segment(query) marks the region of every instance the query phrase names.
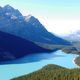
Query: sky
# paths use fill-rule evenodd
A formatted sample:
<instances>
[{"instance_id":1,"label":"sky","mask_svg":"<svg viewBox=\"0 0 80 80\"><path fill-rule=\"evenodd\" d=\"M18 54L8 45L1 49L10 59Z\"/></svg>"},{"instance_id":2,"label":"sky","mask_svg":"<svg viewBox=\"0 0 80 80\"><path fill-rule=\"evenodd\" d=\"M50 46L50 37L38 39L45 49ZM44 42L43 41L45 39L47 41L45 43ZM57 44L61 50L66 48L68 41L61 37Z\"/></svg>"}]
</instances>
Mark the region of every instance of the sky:
<instances>
[{"instance_id":1,"label":"sky","mask_svg":"<svg viewBox=\"0 0 80 80\"><path fill-rule=\"evenodd\" d=\"M66 34L73 32L77 30L80 30L80 0L0 0L0 6L3 6L8 4L17 9L20 10L21 13L26 16L29 14L34 16L39 19L40 22L45 26L47 30L51 32L59 35Z\"/></svg>"}]
</instances>

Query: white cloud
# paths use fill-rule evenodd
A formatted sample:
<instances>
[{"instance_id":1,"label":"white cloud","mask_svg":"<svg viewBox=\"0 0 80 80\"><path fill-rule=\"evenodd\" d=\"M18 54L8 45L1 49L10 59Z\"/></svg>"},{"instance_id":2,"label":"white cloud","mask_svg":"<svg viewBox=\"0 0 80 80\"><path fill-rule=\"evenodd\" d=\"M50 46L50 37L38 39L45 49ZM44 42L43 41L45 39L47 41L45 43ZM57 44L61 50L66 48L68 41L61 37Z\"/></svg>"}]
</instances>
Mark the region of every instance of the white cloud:
<instances>
[{"instance_id":1,"label":"white cloud","mask_svg":"<svg viewBox=\"0 0 80 80\"><path fill-rule=\"evenodd\" d=\"M59 34L64 34L69 33L76 30L80 30L80 19L46 19L40 18L40 20L42 23L47 29L48 30L51 32L55 33L61 35Z\"/></svg>"}]
</instances>

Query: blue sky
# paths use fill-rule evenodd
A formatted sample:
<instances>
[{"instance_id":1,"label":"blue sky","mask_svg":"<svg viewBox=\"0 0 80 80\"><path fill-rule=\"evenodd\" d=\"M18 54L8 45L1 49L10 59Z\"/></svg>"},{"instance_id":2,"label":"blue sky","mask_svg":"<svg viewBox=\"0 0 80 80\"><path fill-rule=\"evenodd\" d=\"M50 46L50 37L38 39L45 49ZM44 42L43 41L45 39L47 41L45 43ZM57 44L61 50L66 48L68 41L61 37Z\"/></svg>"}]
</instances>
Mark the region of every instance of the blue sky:
<instances>
[{"instance_id":1,"label":"blue sky","mask_svg":"<svg viewBox=\"0 0 80 80\"><path fill-rule=\"evenodd\" d=\"M54 33L61 34L68 33L73 31L78 30L80 29L80 0L0 0L0 5L3 6L7 4L9 4L15 8L19 9L23 15L27 15L30 14L34 16L39 19L42 24L50 31Z\"/></svg>"}]
</instances>

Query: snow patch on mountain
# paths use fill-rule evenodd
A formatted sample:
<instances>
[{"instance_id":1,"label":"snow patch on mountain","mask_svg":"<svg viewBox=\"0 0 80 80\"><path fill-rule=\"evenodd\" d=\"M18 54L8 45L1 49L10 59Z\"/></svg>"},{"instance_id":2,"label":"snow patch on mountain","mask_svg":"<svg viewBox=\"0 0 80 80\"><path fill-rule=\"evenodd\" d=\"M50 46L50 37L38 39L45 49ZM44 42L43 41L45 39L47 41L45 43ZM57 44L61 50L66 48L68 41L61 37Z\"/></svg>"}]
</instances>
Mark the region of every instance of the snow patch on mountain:
<instances>
[{"instance_id":1,"label":"snow patch on mountain","mask_svg":"<svg viewBox=\"0 0 80 80\"><path fill-rule=\"evenodd\" d=\"M29 22L31 17L33 16L29 15L24 17L26 22Z\"/></svg>"},{"instance_id":2,"label":"snow patch on mountain","mask_svg":"<svg viewBox=\"0 0 80 80\"><path fill-rule=\"evenodd\" d=\"M16 20L17 18L17 17L13 15L12 14L11 19Z\"/></svg>"},{"instance_id":3,"label":"snow patch on mountain","mask_svg":"<svg viewBox=\"0 0 80 80\"><path fill-rule=\"evenodd\" d=\"M10 16L12 14L7 12L5 14L6 16Z\"/></svg>"}]
</instances>

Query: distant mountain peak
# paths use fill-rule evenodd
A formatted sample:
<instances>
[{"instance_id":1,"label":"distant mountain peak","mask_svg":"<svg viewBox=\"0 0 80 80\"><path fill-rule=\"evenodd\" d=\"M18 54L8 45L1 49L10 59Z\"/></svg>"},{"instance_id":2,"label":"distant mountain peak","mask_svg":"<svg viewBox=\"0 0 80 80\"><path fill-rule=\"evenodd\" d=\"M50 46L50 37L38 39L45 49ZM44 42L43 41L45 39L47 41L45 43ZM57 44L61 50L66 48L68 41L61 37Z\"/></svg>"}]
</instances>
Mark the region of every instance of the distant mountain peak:
<instances>
[{"instance_id":1,"label":"distant mountain peak","mask_svg":"<svg viewBox=\"0 0 80 80\"><path fill-rule=\"evenodd\" d=\"M5 5L4 8L7 9L15 9L13 7L9 5Z\"/></svg>"},{"instance_id":2,"label":"distant mountain peak","mask_svg":"<svg viewBox=\"0 0 80 80\"><path fill-rule=\"evenodd\" d=\"M2 7L2 10L4 15L5 14L6 16L12 16L12 15L17 16L15 18L18 17L18 18L22 16L23 17L22 15L18 9L16 9L9 5L6 5L6 6ZM14 17L13 17L14 18Z\"/></svg>"},{"instance_id":3,"label":"distant mountain peak","mask_svg":"<svg viewBox=\"0 0 80 80\"><path fill-rule=\"evenodd\" d=\"M25 15L25 20L26 22L33 21L37 21L37 20L34 16L30 15L26 16Z\"/></svg>"},{"instance_id":4,"label":"distant mountain peak","mask_svg":"<svg viewBox=\"0 0 80 80\"><path fill-rule=\"evenodd\" d=\"M42 25L39 21L38 19L31 15L29 15L25 17L25 21L31 23L31 24L37 26L35 27L39 27L39 25Z\"/></svg>"}]
</instances>

